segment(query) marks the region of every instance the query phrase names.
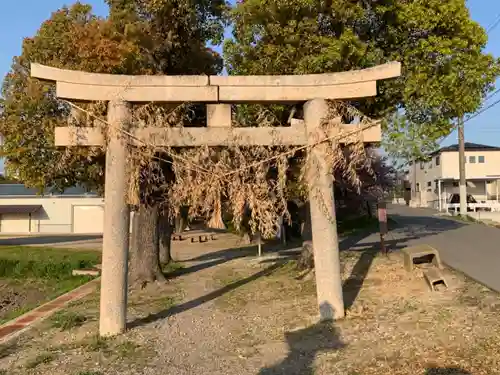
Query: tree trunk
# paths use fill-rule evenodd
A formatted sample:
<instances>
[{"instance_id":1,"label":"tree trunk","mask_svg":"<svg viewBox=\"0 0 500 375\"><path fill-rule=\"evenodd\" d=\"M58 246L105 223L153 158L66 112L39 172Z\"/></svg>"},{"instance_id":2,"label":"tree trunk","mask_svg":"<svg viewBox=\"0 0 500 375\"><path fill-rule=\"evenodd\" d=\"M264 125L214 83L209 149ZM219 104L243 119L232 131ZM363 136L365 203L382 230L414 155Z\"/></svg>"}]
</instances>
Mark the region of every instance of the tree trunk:
<instances>
[{"instance_id":1,"label":"tree trunk","mask_svg":"<svg viewBox=\"0 0 500 375\"><path fill-rule=\"evenodd\" d=\"M134 215L133 226L132 245L130 249L130 279L132 284L139 284L144 287L148 282L161 281L166 280L160 268L159 256L158 215L158 205L150 206L141 205Z\"/></svg>"},{"instance_id":2,"label":"tree trunk","mask_svg":"<svg viewBox=\"0 0 500 375\"><path fill-rule=\"evenodd\" d=\"M226 228L222 218L222 212L221 201L219 198L215 204L214 210L212 214L211 218L208 223L208 227L211 228L216 229L220 229L225 230Z\"/></svg>"},{"instance_id":3,"label":"tree trunk","mask_svg":"<svg viewBox=\"0 0 500 375\"><path fill-rule=\"evenodd\" d=\"M159 218L159 229L158 233L159 237L159 260L162 265L170 263L172 261L171 248L171 239L172 235L173 227L167 214L161 214Z\"/></svg>"},{"instance_id":4,"label":"tree trunk","mask_svg":"<svg viewBox=\"0 0 500 375\"><path fill-rule=\"evenodd\" d=\"M242 219L240 225L240 233L243 243L247 244L251 244L253 236L251 227L250 223L251 217L251 211L247 203L245 203L245 207L243 212Z\"/></svg>"},{"instance_id":5,"label":"tree trunk","mask_svg":"<svg viewBox=\"0 0 500 375\"><path fill-rule=\"evenodd\" d=\"M313 250L312 241L304 241L303 244L301 253L297 263L297 268L301 270L309 270L314 268L314 257Z\"/></svg>"},{"instance_id":6,"label":"tree trunk","mask_svg":"<svg viewBox=\"0 0 500 375\"><path fill-rule=\"evenodd\" d=\"M308 270L314 268L314 257L312 241L312 226L310 210L310 204L308 200L300 209L301 216L302 222L301 228L302 246L302 250L300 256L298 260L297 267L301 270Z\"/></svg>"},{"instance_id":7,"label":"tree trunk","mask_svg":"<svg viewBox=\"0 0 500 375\"><path fill-rule=\"evenodd\" d=\"M310 210L310 204L308 200L300 209L301 213L301 219L302 223L301 228L301 235L303 242L310 241L312 241L312 226Z\"/></svg>"},{"instance_id":8,"label":"tree trunk","mask_svg":"<svg viewBox=\"0 0 500 375\"><path fill-rule=\"evenodd\" d=\"M295 200L291 200L287 202L287 209L290 216L287 219L283 218L283 225L285 234L284 239L287 241L292 241L302 239L303 231L305 227L304 223L306 218L305 213L305 207L306 203Z\"/></svg>"},{"instance_id":9,"label":"tree trunk","mask_svg":"<svg viewBox=\"0 0 500 375\"><path fill-rule=\"evenodd\" d=\"M181 206L179 212L179 213L176 218L175 225L175 232L178 233L182 233L188 226L189 210L189 206Z\"/></svg>"}]
</instances>

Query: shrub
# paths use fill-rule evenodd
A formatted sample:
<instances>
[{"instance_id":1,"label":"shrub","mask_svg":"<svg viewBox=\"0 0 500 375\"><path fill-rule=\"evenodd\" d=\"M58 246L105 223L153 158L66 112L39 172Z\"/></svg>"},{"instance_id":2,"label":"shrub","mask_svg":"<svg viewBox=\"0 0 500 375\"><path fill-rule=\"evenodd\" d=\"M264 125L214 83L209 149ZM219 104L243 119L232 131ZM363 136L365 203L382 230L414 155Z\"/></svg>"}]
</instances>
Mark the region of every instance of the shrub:
<instances>
[{"instance_id":1,"label":"shrub","mask_svg":"<svg viewBox=\"0 0 500 375\"><path fill-rule=\"evenodd\" d=\"M42 364L46 364L52 362L56 357L54 354L50 353L44 353L37 356L37 357L33 359L28 361L25 366L28 369L33 369L37 367L38 365Z\"/></svg>"},{"instance_id":2,"label":"shrub","mask_svg":"<svg viewBox=\"0 0 500 375\"><path fill-rule=\"evenodd\" d=\"M83 325L87 320L85 316L72 312L59 311L54 314L51 318L52 327L61 329L61 331L68 330Z\"/></svg>"},{"instance_id":3,"label":"shrub","mask_svg":"<svg viewBox=\"0 0 500 375\"><path fill-rule=\"evenodd\" d=\"M20 260L0 258L0 277L21 278L27 277L46 278L51 278L60 279L70 277L73 269L78 269L91 267L93 263L86 261L80 261L76 262L72 261L65 261L57 262L53 260L39 260L35 261L29 260Z\"/></svg>"}]
</instances>

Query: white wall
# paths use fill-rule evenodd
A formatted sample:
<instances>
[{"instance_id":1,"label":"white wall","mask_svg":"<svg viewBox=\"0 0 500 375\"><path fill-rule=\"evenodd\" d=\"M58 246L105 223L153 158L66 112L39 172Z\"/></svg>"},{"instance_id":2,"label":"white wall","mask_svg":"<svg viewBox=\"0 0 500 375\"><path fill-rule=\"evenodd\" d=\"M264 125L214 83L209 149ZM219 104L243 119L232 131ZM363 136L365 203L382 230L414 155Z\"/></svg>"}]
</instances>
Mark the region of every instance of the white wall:
<instances>
[{"instance_id":1,"label":"white wall","mask_svg":"<svg viewBox=\"0 0 500 375\"><path fill-rule=\"evenodd\" d=\"M0 205L43 205L40 210L32 214L31 225L31 233L72 233L72 207L76 205L104 205L104 199L100 198L49 198L35 197L33 198L0 198ZM5 220L14 220L13 214L5 215ZM19 217L28 217L28 214L15 214ZM1 222L4 218L0 214L0 232L2 227Z\"/></svg>"},{"instance_id":2,"label":"white wall","mask_svg":"<svg viewBox=\"0 0 500 375\"><path fill-rule=\"evenodd\" d=\"M29 214L8 214L0 215L0 232L16 234L41 233L66 234L73 233L73 208L76 206L104 206L104 198L94 198L62 197L58 198L48 197L14 198L0 198L0 205L43 205L40 210L32 214L31 223L29 223ZM93 221L90 226L93 229L87 233L102 234L103 228L98 231L93 231L97 224ZM132 232L133 212L130 213L130 233ZM98 226L102 225L102 217L96 217L96 221L100 221ZM14 232L14 228L22 228L21 231ZM8 229L5 231L1 228Z\"/></svg>"},{"instance_id":3,"label":"white wall","mask_svg":"<svg viewBox=\"0 0 500 375\"><path fill-rule=\"evenodd\" d=\"M465 151L466 159L466 179L483 178L490 177L494 178L500 175L500 151ZM443 178L450 178L459 179L459 165L458 152L443 152L441 155ZM484 156L484 163L478 163L478 156ZM471 156L475 156L475 163L470 163L469 161Z\"/></svg>"},{"instance_id":4,"label":"white wall","mask_svg":"<svg viewBox=\"0 0 500 375\"><path fill-rule=\"evenodd\" d=\"M439 161L439 165L437 165L437 160L435 155L431 160L423 163L418 162L416 165L416 169L415 173L416 177L416 181L419 185L419 190L416 194L417 202L426 205L427 203L438 199L436 180L440 178L442 174L442 161L440 157ZM412 183L412 186L415 186L413 180L413 165L410 169L410 179Z\"/></svg>"}]
</instances>

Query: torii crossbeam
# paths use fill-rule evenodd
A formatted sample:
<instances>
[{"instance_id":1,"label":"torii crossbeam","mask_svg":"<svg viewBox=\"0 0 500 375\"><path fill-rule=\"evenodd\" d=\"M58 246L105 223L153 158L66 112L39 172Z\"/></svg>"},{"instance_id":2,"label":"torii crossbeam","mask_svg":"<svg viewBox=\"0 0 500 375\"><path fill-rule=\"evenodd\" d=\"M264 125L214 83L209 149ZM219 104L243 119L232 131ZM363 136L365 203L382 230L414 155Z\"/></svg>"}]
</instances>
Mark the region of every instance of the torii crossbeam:
<instances>
[{"instance_id":1,"label":"torii crossbeam","mask_svg":"<svg viewBox=\"0 0 500 375\"><path fill-rule=\"evenodd\" d=\"M108 101L108 116L106 160L105 204L100 311L100 333L103 337L123 332L126 327L127 263L129 241L129 208L126 203L127 183L126 161L128 143L120 133L125 130L131 135L130 144L148 143L158 146L283 145L311 145L311 158L316 167L309 183L311 215L318 304L322 321L344 317L344 312L333 193L333 181L325 162L326 144L317 144L316 133L329 112L326 100L342 100L375 96L377 92L377 81L400 76L402 67L397 61L367 69L329 74L266 76L131 76L90 73L58 69L37 64L30 65L32 77L56 82L57 97L79 101ZM134 129L130 122L129 102L166 102L175 103L190 102L207 103L207 127L193 128L150 128ZM272 128L233 128L231 121L231 103L304 103L304 120L293 119L290 127ZM87 146L104 145L104 136L98 128L72 128L62 127L55 130L56 146ZM362 130L363 141L367 143L379 142L381 138L380 125ZM356 130L356 125L341 125L343 130Z\"/></svg>"}]
</instances>

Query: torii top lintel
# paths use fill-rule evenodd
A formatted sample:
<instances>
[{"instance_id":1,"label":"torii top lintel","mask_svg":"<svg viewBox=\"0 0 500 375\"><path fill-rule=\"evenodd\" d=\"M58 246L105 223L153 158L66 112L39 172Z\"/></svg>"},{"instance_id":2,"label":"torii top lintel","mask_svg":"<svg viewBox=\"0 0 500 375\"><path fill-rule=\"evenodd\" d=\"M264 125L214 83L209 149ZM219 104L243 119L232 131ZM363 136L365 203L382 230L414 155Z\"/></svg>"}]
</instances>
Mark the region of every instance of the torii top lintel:
<instances>
[{"instance_id":1,"label":"torii top lintel","mask_svg":"<svg viewBox=\"0 0 500 375\"><path fill-rule=\"evenodd\" d=\"M396 61L366 69L324 74L248 76L209 76L205 75L195 76L134 76L91 73L54 68L34 63L31 64L31 77L56 82L57 97L71 100L94 101L122 100L130 102L176 102L228 103L269 102L301 102L317 98L322 99L349 99L376 96L377 92L376 81L401 76L401 64Z\"/></svg>"}]
</instances>

